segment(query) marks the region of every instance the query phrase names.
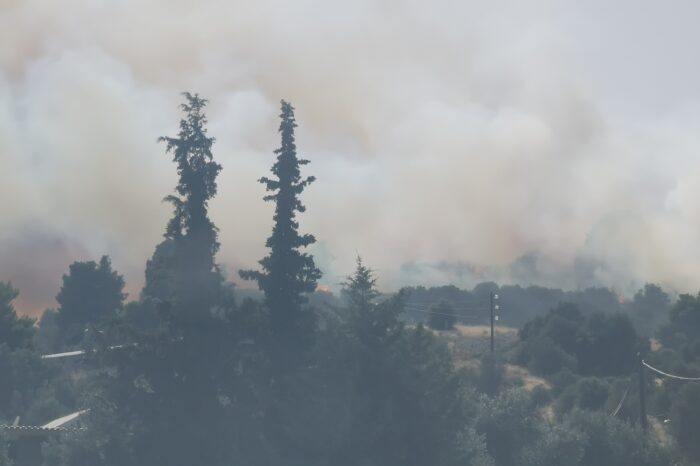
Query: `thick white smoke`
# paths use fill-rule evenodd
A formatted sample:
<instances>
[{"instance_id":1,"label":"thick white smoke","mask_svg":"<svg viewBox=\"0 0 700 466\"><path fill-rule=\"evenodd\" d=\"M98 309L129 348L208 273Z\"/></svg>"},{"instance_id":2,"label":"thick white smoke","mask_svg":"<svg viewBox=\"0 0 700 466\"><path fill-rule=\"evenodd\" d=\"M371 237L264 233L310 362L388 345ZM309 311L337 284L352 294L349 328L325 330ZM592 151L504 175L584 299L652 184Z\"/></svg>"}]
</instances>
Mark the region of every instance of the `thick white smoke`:
<instances>
[{"instance_id":1,"label":"thick white smoke","mask_svg":"<svg viewBox=\"0 0 700 466\"><path fill-rule=\"evenodd\" d=\"M654 2L468 1L403 2L267 1L6 0L0 3L0 148L0 280L11 280L22 289L22 310L33 313L51 304L69 262L111 254L115 267L125 274L133 297L141 285L144 264L161 235L170 212L160 200L175 187L175 169L156 137L176 134L181 90L198 92L209 99L210 134L216 137L215 156L224 167L210 215L221 230L220 260L232 278L262 257L271 222L271 207L262 202L263 188L255 180L268 172L277 142L278 99L289 99L297 108L299 151L313 162L305 170L319 179L303 196L308 208L301 225L321 241L314 250L327 274L324 282L334 286L351 270L356 250L380 272L382 287L452 282L466 286L485 278L570 287L608 284L625 293L649 280L685 291L700 285L700 228L699 97L700 68L691 55L700 35L692 20L700 11L694 2L674 2L674 8Z\"/></svg>"}]
</instances>

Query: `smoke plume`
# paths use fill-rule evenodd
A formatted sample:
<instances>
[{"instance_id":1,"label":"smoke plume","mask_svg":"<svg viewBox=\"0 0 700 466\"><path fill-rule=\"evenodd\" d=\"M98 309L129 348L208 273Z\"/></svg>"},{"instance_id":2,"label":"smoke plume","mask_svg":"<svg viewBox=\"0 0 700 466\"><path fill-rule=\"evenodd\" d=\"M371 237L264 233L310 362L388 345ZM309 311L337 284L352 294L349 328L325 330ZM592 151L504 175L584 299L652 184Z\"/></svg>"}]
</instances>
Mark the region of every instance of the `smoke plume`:
<instances>
[{"instance_id":1,"label":"smoke plume","mask_svg":"<svg viewBox=\"0 0 700 466\"><path fill-rule=\"evenodd\" d=\"M222 248L218 258L235 280L239 268L252 268L263 255L272 212L256 179L267 174L278 142L278 101L285 97L297 107L299 154L313 162L304 169L319 179L303 195L309 211L301 219L302 230L322 240L314 250L326 273L324 283L335 286L352 268L356 250L379 272L382 288L450 282L466 286L483 279L570 287L605 285L626 293L648 280L681 290L696 290L700 281L700 191L700 131L700 65L692 58L700 33L693 21L700 12L697 3L622 2L516 1L368 1L172 1L4 0L0 8L0 120L0 278L21 287L21 310L33 314L50 305L69 262L110 255L135 296L142 282L144 263L160 240L170 211L160 200L175 188L175 168L156 138L177 133L179 92L194 91L211 100L208 111L216 158L224 167L210 215L221 231Z\"/></svg>"}]
</instances>

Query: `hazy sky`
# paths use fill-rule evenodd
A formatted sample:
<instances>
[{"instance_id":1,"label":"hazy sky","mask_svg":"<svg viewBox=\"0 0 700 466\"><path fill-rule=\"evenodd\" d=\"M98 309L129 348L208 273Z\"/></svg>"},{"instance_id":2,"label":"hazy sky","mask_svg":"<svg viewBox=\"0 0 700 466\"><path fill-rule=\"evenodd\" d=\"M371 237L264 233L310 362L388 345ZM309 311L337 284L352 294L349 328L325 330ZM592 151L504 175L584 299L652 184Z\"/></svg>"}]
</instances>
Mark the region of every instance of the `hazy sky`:
<instances>
[{"instance_id":1,"label":"hazy sky","mask_svg":"<svg viewBox=\"0 0 700 466\"><path fill-rule=\"evenodd\" d=\"M216 158L224 167L210 215L222 232L219 259L232 278L262 257L271 222L271 206L261 200L265 190L255 180L268 173L278 141L278 100L289 99L297 108L299 154L313 161L304 171L319 178L303 195L309 211L301 219L303 231L314 233L320 242L313 250L326 274L323 283L335 285L351 270L357 250L378 273L385 290L413 283L472 285L483 278L569 287L607 285L627 293L649 280L684 291L700 290L700 64L698 57L700 3L693 1L411 1L49 0L0 0L0 278L21 287L20 308L30 313L51 305L69 263L110 254L134 298L142 284L144 264L162 235L171 209L161 201L175 186L175 167L156 138L176 134L182 91L198 92L211 101L208 111Z\"/></svg>"}]
</instances>

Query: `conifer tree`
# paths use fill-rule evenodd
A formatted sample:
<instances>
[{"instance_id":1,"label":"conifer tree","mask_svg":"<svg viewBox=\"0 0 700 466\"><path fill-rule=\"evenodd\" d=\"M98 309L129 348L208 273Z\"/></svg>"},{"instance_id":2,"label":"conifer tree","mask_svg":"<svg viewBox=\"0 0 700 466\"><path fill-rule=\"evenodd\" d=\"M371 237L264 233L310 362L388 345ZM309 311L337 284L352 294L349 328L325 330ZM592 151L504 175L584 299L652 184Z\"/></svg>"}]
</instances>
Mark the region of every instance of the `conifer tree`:
<instances>
[{"instance_id":1,"label":"conifer tree","mask_svg":"<svg viewBox=\"0 0 700 466\"><path fill-rule=\"evenodd\" d=\"M217 189L216 179L222 167L214 161L211 149L215 139L207 136L207 118L203 111L208 101L197 94L183 93L187 101L180 106L186 115L180 122L180 129L177 137L162 137L158 140L166 143L166 152L172 153L179 177L176 194L167 196L165 200L173 205L174 215L168 224L164 235L166 240L157 247L153 257L147 265L145 295L158 298L183 309L195 306L206 307L211 305L221 280L214 258L219 248L218 230L208 216L208 202L216 195Z\"/></svg>"},{"instance_id":2,"label":"conifer tree","mask_svg":"<svg viewBox=\"0 0 700 466\"><path fill-rule=\"evenodd\" d=\"M400 318L406 295L402 292L376 303L379 294L374 274L358 257L355 271L344 284L343 293L347 301L346 311L347 319L337 345L345 345L346 354L342 356L343 366L351 374L349 382L352 388L346 402L353 416L334 464L341 465L373 464L390 465L425 465L470 464L462 461L454 447L461 442L460 431L466 425L465 408L462 402L458 377L453 370L447 347L421 325L416 328L406 327Z\"/></svg>"},{"instance_id":3,"label":"conifer tree","mask_svg":"<svg viewBox=\"0 0 700 466\"><path fill-rule=\"evenodd\" d=\"M259 180L271 194L264 197L265 201L275 202L274 224L272 234L267 240L266 245L270 250L269 254L259 262L263 271L240 271L241 278L257 281L259 288L264 292L268 309L273 333L278 336L298 334L305 322L302 307L306 300L304 294L315 291L321 272L315 265L312 255L301 252L300 248L307 247L315 242L314 236L310 234L299 235L296 213L302 213L306 210L299 198L304 189L316 179L312 175L302 179L299 168L310 161L297 158L294 131L297 126L294 115L294 108L287 101L282 101L280 119L281 147L275 150L277 158L272 168L273 178L264 177Z\"/></svg>"},{"instance_id":4,"label":"conifer tree","mask_svg":"<svg viewBox=\"0 0 700 466\"><path fill-rule=\"evenodd\" d=\"M346 320L346 327L352 335L366 346L376 350L394 340L404 329L403 323L399 318L406 295L403 291L379 303L373 302L381 295L376 287L376 279L373 270L364 265L362 259L358 256L355 271L343 285L342 293L348 303L345 308Z\"/></svg>"},{"instance_id":5,"label":"conifer tree","mask_svg":"<svg viewBox=\"0 0 700 466\"><path fill-rule=\"evenodd\" d=\"M376 279L372 270L364 265L361 257L359 255L356 260L356 269L353 275L349 276L343 287L343 294L348 300L350 305L360 311L366 311L371 305L373 300L377 298L380 294L376 288Z\"/></svg>"}]
</instances>

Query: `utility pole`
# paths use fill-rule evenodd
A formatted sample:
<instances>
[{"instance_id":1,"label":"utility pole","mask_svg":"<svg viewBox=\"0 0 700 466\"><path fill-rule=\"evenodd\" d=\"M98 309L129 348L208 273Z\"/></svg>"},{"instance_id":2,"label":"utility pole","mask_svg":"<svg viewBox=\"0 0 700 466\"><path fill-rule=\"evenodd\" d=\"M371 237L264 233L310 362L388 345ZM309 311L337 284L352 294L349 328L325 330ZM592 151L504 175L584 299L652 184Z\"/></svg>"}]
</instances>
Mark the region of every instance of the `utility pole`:
<instances>
[{"instance_id":1,"label":"utility pole","mask_svg":"<svg viewBox=\"0 0 700 466\"><path fill-rule=\"evenodd\" d=\"M640 424L644 432L646 432L648 428L648 424L646 411L645 384L644 370L645 370L642 358L641 353L637 353L638 361L639 382L640 402L640 407L639 405L640 413Z\"/></svg>"},{"instance_id":2,"label":"utility pole","mask_svg":"<svg viewBox=\"0 0 700 466\"><path fill-rule=\"evenodd\" d=\"M497 299L497 295L491 291L490 296L490 351L493 360L494 350L494 316L495 318L494 300Z\"/></svg>"}]
</instances>

